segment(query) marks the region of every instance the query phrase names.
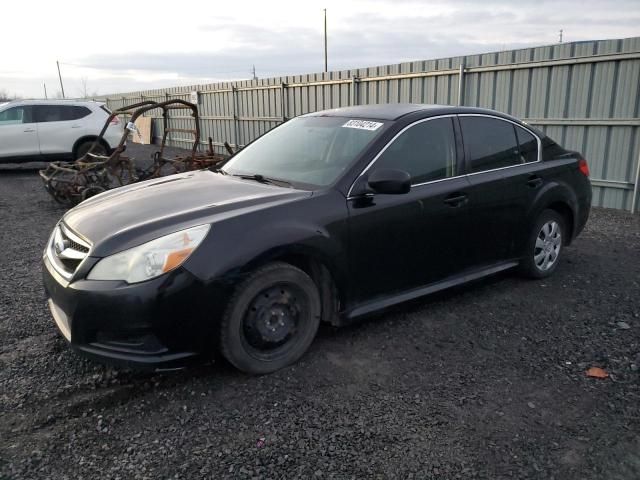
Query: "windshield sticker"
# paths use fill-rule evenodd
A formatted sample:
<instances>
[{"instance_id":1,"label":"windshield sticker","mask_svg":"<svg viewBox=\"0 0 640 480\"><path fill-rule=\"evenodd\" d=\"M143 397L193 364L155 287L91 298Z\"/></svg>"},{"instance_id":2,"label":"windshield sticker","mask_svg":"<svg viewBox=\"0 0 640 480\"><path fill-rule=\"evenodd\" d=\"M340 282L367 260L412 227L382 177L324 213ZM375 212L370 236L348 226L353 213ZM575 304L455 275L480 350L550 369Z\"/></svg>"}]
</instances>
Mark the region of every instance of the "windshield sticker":
<instances>
[{"instance_id":1,"label":"windshield sticker","mask_svg":"<svg viewBox=\"0 0 640 480\"><path fill-rule=\"evenodd\" d=\"M346 128L353 128L374 131L381 127L383 123L371 121L361 120L349 120L341 127Z\"/></svg>"}]
</instances>

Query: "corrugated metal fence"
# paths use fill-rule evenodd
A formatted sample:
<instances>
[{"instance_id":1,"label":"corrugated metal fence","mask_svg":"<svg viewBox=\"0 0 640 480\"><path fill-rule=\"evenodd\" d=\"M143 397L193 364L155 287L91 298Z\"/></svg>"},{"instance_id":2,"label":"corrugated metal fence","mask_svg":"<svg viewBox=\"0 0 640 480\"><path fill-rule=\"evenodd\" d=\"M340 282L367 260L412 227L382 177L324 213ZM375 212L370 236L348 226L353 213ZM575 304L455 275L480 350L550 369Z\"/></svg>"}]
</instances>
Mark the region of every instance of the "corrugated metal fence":
<instances>
[{"instance_id":1,"label":"corrugated metal fence","mask_svg":"<svg viewBox=\"0 0 640 480\"><path fill-rule=\"evenodd\" d=\"M640 37L626 39L579 42L533 48L332 72L144 91L95 98L105 101L111 109L146 99L190 98L196 91L201 116L202 144L210 136L221 153L224 140L235 146L242 146L288 118L314 111L351 105L404 102L461 105L491 108L519 117L536 126L566 147L583 152L589 161L594 189L594 206L631 210L640 164ZM190 117L177 115L171 118L170 127L189 128ZM162 122L154 120L154 137L162 137ZM171 138L171 145L188 146L187 138Z\"/></svg>"}]
</instances>

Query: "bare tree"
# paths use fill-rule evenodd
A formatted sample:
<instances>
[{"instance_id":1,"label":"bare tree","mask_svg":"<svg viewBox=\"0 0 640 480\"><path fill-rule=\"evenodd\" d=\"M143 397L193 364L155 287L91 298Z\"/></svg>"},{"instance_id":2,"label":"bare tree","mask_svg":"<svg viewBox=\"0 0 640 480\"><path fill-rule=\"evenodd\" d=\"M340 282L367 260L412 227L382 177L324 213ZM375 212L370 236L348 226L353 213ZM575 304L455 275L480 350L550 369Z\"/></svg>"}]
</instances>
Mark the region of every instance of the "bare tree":
<instances>
[{"instance_id":1,"label":"bare tree","mask_svg":"<svg viewBox=\"0 0 640 480\"><path fill-rule=\"evenodd\" d=\"M15 94L11 94L7 93L7 91L3 89L4 90L0 90L0 102L6 102L12 100L18 99L19 97Z\"/></svg>"},{"instance_id":2,"label":"bare tree","mask_svg":"<svg viewBox=\"0 0 640 480\"><path fill-rule=\"evenodd\" d=\"M87 98L89 97L88 86L88 81L87 77L83 77L79 80L81 81L81 85L80 96L83 98Z\"/></svg>"}]
</instances>

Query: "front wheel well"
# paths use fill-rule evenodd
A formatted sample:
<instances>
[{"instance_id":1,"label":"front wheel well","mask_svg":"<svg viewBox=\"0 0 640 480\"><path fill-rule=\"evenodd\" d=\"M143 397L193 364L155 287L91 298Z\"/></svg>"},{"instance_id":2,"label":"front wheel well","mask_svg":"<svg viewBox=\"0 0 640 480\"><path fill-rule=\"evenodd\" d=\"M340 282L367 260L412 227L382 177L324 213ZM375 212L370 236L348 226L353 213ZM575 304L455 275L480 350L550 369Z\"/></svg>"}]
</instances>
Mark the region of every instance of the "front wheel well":
<instances>
[{"instance_id":1,"label":"front wheel well","mask_svg":"<svg viewBox=\"0 0 640 480\"><path fill-rule=\"evenodd\" d=\"M556 211L560 215L561 215L565 223L567 239L564 245L569 245L573 239L574 225L574 214L572 210L567 203L561 201L557 201L547 206L546 208Z\"/></svg>"},{"instance_id":2,"label":"front wheel well","mask_svg":"<svg viewBox=\"0 0 640 480\"><path fill-rule=\"evenodd\" d=\"M342 301L342 294L329 268L325 263L310 255L298 253L287 253L268 260L273 261L279 261L291 264L303 271L310 276L316 285L320 294L322 306L322 312L321 321L337 326L341 324L339 314Z\"/></svg>"}]
</instances>

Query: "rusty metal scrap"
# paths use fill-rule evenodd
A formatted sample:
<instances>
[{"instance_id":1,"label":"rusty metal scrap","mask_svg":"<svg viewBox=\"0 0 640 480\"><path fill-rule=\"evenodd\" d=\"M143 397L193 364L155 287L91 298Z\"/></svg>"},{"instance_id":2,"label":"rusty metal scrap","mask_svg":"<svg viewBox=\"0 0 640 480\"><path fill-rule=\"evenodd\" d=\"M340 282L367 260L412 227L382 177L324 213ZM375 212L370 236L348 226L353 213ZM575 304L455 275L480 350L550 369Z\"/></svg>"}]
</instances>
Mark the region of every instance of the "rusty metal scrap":
<instances>
[{"instance_id":1,"label":"rusty metal scrap","mask_svg":"<svg viewBox=\"0 0 640 480\"><path fill-rule=\"evenodd\" d=\"M207 152L197 152L200 141L200 125L197 105L177 98L162 102L144 101L115 110L108 117L102 130L87 153L81 158L72 162L53 162L46 168L39 172L46 189L56 201L70 207L92 196L110 189L140 181L188 171L213 167L221 163L226 158L213 152L213 140L209 138ZM135 124L136 119L145 113L155 109L161 109L164 131L160 148L153 156L153 162L145 168L138 166L135 160L124 154L127 137L131 131L136 131ZM109 156L94 154L94 149L99 146L104 135L112 120L119 115L131 114L118 145ZM165 157L165 148L168 135L174 131L193 135L193 144L189 154L180 154L172 158ZM195 129L169 128L169 110L189 109L195 124Z\"/></svg>"}]
</instances>

